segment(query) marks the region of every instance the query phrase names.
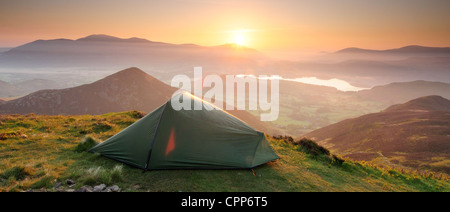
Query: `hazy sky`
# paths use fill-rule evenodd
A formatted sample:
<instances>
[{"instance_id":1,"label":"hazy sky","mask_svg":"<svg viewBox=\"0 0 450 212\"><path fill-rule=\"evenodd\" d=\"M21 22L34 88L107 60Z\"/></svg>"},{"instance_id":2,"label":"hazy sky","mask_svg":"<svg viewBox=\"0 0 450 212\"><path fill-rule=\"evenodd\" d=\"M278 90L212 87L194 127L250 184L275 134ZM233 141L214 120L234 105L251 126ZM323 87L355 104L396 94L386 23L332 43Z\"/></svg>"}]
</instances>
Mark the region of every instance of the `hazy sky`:
<instances>
[{"instance_id":1,"label":"hazy sky","mask_svg":"<svg viewBox=\"0 0 450 212\"><path fill-rule=\"evenodd\" d=\"M412 44L432 46L450 46L450 1L446 0L312 0L162 0L47 0L0 0L0 46L15 46L38 39L46 39L65 38L74 39L93 34L106 34L124 38L139 37L155 41L175 43L193 43L206 46L235 42L264 51L333 51L348 47L372 48L377 49L394 48Z\"/></svg>"}]
</instances>

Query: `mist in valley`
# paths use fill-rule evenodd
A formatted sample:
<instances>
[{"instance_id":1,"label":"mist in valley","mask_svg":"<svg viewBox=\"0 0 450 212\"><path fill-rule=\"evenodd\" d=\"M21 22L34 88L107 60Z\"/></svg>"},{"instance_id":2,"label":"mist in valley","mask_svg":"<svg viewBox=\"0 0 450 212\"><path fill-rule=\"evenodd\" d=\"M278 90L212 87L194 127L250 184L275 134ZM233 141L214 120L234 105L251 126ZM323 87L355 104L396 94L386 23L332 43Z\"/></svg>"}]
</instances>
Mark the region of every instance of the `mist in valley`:
<instances>
[{"instance_id":1,"label":"mist in valley","mask_svg":"<svg viewBox=\"0 0 450 212\"><path fill-rule=\"evenodd\" d=\"M138 38L119 38L107 35L93 35L74 40L67 39L39 40L6 50L0 54L0 99L9 100L24 96L39 90L68 88L92 83L126 68L137 67L153 77L169 85L174 75L183 74L193 78L194 67L202 67L204 74L254 76L278 76L280 80L280 112L278 120L268 123L278 133L298 136L339 121L382 110L391 105L400 103L426 95L441 95L446 98L450 98L450 48L440 48L413 46L387 50L373 50L350 48L330 53L324 53L319 56L309 57L308 61L302 60L294 61L273 59L267 53L235 44L228 44L216 46L203 46L192 44L175 44L156 42ZM247 111L256 116L264 111L251 111ZM147 91L150 96L153 91ZM130 105L130 110L135 109Z\"/></svg>"}]
</instances>

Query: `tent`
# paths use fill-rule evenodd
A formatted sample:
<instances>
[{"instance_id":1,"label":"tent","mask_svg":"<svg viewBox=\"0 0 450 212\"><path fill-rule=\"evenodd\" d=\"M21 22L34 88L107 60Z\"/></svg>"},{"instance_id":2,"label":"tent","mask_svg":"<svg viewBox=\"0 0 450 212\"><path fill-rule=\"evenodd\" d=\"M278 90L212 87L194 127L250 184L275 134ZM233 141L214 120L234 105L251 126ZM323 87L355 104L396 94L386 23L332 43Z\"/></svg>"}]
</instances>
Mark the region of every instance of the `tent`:
<instances>
[{"instance_id":1,"label":"tent","mask_svg":"<svg viewBox=\"0 0 450 212\"><path fill-rule=\"evenodd\" d=\"M251 168L279 158L270 146L263 133L257 131L242 121L228 113L198 98L187 92L181 92L174 96L163 105L107 140L93 147L89 152L98 153L108 158L119 161L132 166L146 170L165 169L222 169ZM181 98L191 100L191 110L175 110L172 106L172 101L182 102ZM197 106L201 106L201 110L193 110Z\"/></svg>"}]
</instances>

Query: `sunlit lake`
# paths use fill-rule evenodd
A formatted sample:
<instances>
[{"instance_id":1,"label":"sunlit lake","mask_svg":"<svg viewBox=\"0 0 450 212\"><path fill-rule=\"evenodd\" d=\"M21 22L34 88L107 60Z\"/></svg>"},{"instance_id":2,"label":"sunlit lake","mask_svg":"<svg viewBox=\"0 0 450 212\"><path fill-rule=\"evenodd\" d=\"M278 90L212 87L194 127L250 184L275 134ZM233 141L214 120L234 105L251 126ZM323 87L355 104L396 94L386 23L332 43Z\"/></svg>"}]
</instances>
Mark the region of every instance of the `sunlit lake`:
<instances>
[{"instance_id":1,"label":"sunlit lake","mask_svg":"<svg viewBox=\"0 0 450 212\"><path fill-rule=\"evenodd\" d=\"M352 85L346 81L338 79L335 78L326 80L320 79L316 77L312 77L292 78L283 78L279 76L274 76L276 77L271 76L273 77L267 77L267 79L275 79L298 82L308 84L324 86L333 87L341 91L358 91L366 89L370 89L368 88L357 87ZM254 75L238 75L238 77L242 77L246 76L255 77Z\"/></svg>"}]
</instances>

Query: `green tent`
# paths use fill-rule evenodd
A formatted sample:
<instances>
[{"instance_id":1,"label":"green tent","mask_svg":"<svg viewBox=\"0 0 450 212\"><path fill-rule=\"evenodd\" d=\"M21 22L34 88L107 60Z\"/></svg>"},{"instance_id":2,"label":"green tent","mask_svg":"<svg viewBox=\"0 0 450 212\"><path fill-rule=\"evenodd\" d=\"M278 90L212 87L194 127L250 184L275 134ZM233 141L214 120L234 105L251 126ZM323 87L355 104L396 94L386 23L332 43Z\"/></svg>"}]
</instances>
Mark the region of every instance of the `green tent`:
<instances>
[{"instance_id":1,"label":"green tent","mask_svg":"<svg viewBox=\"0 0 450 212\"><path fill-rule=\"evenodd\" d=\"M89 150L89 152L98 153L104 156L144 170L165 169L218 169L251 168L279 158L270 146L263 133L257 131L242 121L228 113L215 107L211 104L203 101L187 92L183 92L174 96L166 103L120 132ZM182 98L191 100L191 110L175 110L172 106L172 101L183 102ZM195 105L201 106L201 110L195 110Z\"/></svg>"}]
</instances>

